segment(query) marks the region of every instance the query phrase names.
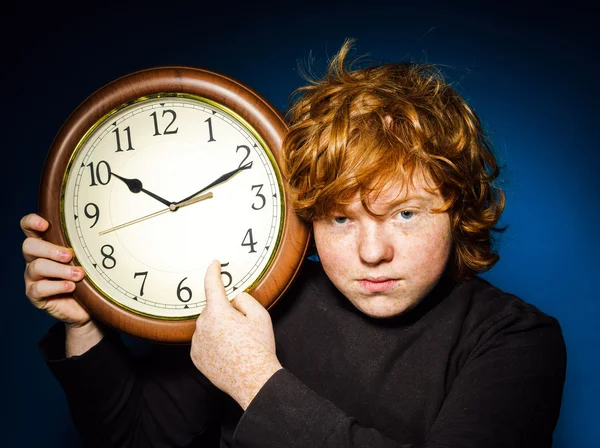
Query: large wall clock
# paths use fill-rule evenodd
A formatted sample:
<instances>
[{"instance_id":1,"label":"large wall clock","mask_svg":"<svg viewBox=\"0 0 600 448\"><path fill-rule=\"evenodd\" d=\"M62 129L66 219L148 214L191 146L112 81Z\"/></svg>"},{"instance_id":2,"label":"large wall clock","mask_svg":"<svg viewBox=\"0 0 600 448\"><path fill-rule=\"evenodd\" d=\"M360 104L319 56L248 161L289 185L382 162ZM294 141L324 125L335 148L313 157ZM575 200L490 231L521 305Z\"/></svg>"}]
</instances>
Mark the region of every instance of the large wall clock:
<instances>
[{"instance_id":1,"label":"large wall clock","mask_svg":"<svg viewBox=\"0 0 600 448\"><path fill-rule=\"evenodd\" d=\"M208 264L215 259L221 261L221 274L228 298L246 290L268 309L281 297L293 280L304 257L309 239L309 229L297 217L289 205L287 184L279 169L281 144L286 131L285 120L264 98L238 81L211 71L187 67L160 67L140 71L122 77L101 88L84 101L67 119L52 143L43 169L39 193L40 214L51 222L46 239L74 249L74 262L85 269L86 277L77 287L74 295L95 318L122 332L148 340L169 343L186 343L192 338L195 321L205 305L203 280Z\"/></svg>"}]
</instances>

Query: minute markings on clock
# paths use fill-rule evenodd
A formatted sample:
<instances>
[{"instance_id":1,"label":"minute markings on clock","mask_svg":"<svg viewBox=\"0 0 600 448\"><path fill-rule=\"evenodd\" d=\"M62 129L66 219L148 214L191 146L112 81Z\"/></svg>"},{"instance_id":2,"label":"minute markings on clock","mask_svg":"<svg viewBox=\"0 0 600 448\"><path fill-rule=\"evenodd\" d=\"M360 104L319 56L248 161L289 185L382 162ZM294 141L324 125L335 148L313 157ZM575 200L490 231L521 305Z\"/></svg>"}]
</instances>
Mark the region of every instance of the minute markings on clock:
<instances>
[{"instance_id":1,"label":"minute markings on clock","mask_svg":"<svg viewBox=\"0 0 600 448\"><path fill-rule=\"evenodd\" d=\"M141 298L136 295L131 294L124 290L122 292L122 287L115 284L111 277L107 277L104 275L102 275L103 278L114 287L115 287L126 296L128 296L129 300L133 299L137 304L133 307L137 310L138 305L141 306L148 306L154 308L154 309L167 307L165 308L170 309L196 309L202 306L201 304L199 305L195 304L183 305L184 304L176 305L166 304L150 301L144 298ZM128 176L119 180L117 179L113 179L111 183L114 184L120 185L118 192L124 186L120 183L124 183L129 189L133 193L141 193L142 184L140 185L143 179L144 183L144 188L148 177L142 172L134 173L130 171L126 171L121 174ZM269 167L269 161L265 155L261 153L258 154L254 153L255 151L259 151L262 147L258 142L252 141L251 137L245 134L244 144L248 145L248 147L253 148L253 155L258 155L259 160L254 160L267 167ZM258 257L259 259L256 263L250 270L250 275L245 275L243 276L246 281L250 278L252 274L259 268L261 264L260 260L263 260L265 257L265 251L270 250L272 235L273 230L276 226L271 222L271 230L269 233L269 246L263 246L262 254ZM82 170L79 172L84 175L82 179L80 174L77 178L76 185L79 185L80 182L82 186L87 187L90 183L85 175L89 176L88 168L91 169L89 164L92 160L88 157L81 165ZM240 165L239 162L242 158L240 156L240 159L235 161L233 166L229 168L237 170L241 168L249 169L252 166L249 164L245 165L248 161L246 158ZM266 172L269 178L269 182L264 182L266 188L276 188L277 186L272 173ZM228 289L228 294L235 293L239 290L243 290L246 283L242 281L243 282L238 282L236 286L232 286L232 289ZM94 263L95 269L91 272L98 272L102 274L104 270L101 262L95 263L93 259L87 258ZM86 224L85 215L82 221L78 221L78 212L72 214L72 216L75 216L75 221L82 224ZM224 177L229 177L228 174L234 174L230 172L220 175L224 176L218 179L219 183L228 180ZM98 193L105 195L107 194L107 190L104 190L104 194L101 190L96 190L92 192L95 194ZM220 115L217 111L211 111L212 114L208 116L220 117ZM273 193L272 189L272 197L276 201L278 197L278 193ZM118 120L113 126L120 126L123 120ZM229 124L238 129L239 127L235 121ZM166 107L170 106L172 103L161 103L161 106ZM107 173L103 171L103 179L107 179ZM115 166L118 174L113 177L116 177L120 175L119 169ZM132 178L137 177L138 173L140 175L142 180L136 179ZM93 168L95 169L98 163L97 161L93 163ZM278 212L278 204L273 204L273 206ZM220 118L219 121L229 122L229 120L224 120ZM106 168L103 164L100 169L104 170ZM107 162L112 164L110 159L106 158ZM153 186L149 184L148 185L152 191L153 190ZM255 172L258 164L254 164ZM84 210L80 207L79 211L81 212ZM245 151L239 151L245 155ZM205 112L210 112L207 108ZM91 199L86 199L87 203ZM79 205L85 205L85 202ZM126 185L129 181L130 185ZM94 169L94 174L97 172ZM277 212L274 214L278 216ZM140 308L142 311L143 313L143 308ZM124 288L129 289L127 286ZM98 180L96 177L96 183ZM163 193L159 191L159 194ZM78 224L77 226L78 230L79 228ZM255 248L259 249L259 246ZM204 120L206 117L204 115ZM143 194L138 196L143 196ZM86 228L90 226L85 226ZM127 302L122 302L125 304ZM261 178L261 182L263 181Z\"/></svg>"}]
</instances>

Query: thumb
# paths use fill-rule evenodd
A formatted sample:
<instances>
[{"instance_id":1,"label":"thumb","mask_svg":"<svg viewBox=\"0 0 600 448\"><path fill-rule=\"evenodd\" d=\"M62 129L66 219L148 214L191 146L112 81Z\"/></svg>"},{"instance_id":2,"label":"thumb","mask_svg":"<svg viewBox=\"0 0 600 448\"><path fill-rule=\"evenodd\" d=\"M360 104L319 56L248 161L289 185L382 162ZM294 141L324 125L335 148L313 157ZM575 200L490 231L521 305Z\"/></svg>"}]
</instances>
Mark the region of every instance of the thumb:
<instances>
[{"instance_id":1,"label":"thumb","mask_svg":"<svg viewBox=\"0 0 600 448\"><path fill-rule=\"evenodd\" d=\"M253 297L249 294L245 293L241 293L236 296L234 301L232 303L233 307L249 318L257 318L261 319L270 317L269 314L263 306Z\"/></svg>"},{"instance_id":2,"label":"thumb","mask_svg":"<svg viewBox=\"0 0 600 448\"><path fill-rule=\"evenodd\" d=\"M36 214L31 213L23 217L20 222L20 226L26 237L30 237L41 238L44 232L48 229L49 225L48 221Z\"/></svg>"},{"instance_id":3,"label":"thumb","mask_svg":"<svg viewBox=\"0 0 600 448\"><path fill-rule=\"evenodd\" d=\"M221 265L218 260L214 260L208 267L205 275L204 284L206 303L206 307L216 306L229 305L229 301L226 295L223 283L221 277Z\"/></svg>"}]
</instances>

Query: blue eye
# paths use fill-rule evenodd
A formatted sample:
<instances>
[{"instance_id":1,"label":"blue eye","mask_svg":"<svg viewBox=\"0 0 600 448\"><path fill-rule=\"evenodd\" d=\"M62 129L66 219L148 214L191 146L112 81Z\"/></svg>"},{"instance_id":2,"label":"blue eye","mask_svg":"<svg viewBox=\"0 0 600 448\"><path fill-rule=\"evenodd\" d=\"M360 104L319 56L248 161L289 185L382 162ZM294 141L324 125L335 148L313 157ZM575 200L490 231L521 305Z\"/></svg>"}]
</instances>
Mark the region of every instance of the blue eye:
<instances>
[{"instance_id":1,"label":"blue eye","mask_svg":"<svg viewBox=\"0 0 600 448\"><path fill-rule=\"evenodd\" d=\"M405 210L404 210L399 213L402 219L406 220L410 220L414 215L414 212Z\"/></svg>"},{"instance_id":2,"label":"blue eye","mask_svg":"<svg viewBox=\"0 0 600 448\"><path fill-rule=\"evenodd\" d=\"M343 216L336 216L338 217L334 217L334 222L337 224L345 224L347 222L348 218Z\"/></svg>"}]
</instances>

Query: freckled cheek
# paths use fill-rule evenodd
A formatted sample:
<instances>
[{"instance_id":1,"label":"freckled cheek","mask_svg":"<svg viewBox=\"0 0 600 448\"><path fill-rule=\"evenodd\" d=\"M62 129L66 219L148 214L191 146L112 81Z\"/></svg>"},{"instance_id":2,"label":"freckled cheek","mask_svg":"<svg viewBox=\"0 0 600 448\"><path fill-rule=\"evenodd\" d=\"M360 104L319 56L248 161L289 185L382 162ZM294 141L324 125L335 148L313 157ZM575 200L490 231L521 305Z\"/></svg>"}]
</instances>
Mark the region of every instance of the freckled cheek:
<instances>
[{"instance_id":1,"label":"freckled cheek","mask_svg":"<svg viewBox=\"0 0 600 448\"><path fill-rule=\"evenodd\" d=\"M424 279L429 279L433 276L438 276L444 269L449 257L451 249L451 238L449 224L444 221L436 223L429 228L415 244L412 251L413 262Z\"/></svg>"},{"instance_id":2,"label":"freckled cheek","mask_svg":"<svg viewBox=\"0 0 600 448\"><path fill-rule=\"evenodd\" d=\"M335 283L339 279L344 279L350 277L351 265L352 261L356 252L355 243L335 234L324 235L321 233L315 233L315 241L319 257L322 265L331 280Z\"/></svg>"}]
</instances>

